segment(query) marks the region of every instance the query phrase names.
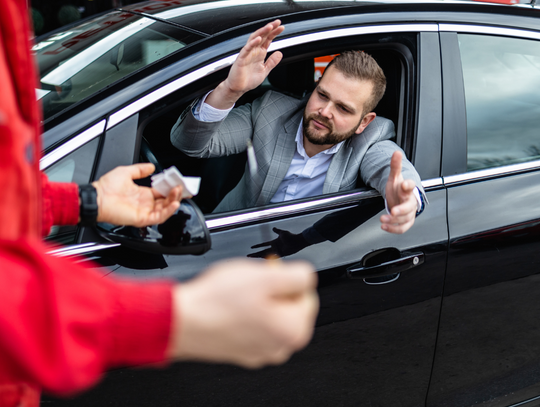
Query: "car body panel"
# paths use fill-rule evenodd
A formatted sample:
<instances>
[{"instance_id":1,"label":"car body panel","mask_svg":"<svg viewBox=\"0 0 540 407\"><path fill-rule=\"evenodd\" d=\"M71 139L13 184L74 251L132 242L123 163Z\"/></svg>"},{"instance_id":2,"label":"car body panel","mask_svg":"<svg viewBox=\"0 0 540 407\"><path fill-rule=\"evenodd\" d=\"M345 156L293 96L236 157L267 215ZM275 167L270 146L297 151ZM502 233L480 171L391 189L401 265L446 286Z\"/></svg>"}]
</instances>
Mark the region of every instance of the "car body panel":
<instances>
[{"instance_id":1,"label":"car body panel","mask_svg":"<svg viewBox=\"0 0 540 407\"><path fill-rule=\"evenodd\" d=\"M283 64L293 63L301 56L366 42L368 48L387 47L399 54L403 75L396 138L420 173L430 204L406 235L391 235L381 231L379 218L384 211L379 193L360 186L353 191L222 214L206 214L206 223L212 234L212 249L201 256L177 256L138 252L106 241L87 227L77 233L73 253L83 252L111 274L142 279L160 277L186 281L217 260L253 255L264 248L251 247L275 239L274 227L296 234L313 227L328 239L283 257L312 261L318 273L321 309L313 342L283 366L251 371L229 366L193 363L172 365L166 369L114 370L93 391L68 401L46 399L53 404L90 405L152 405L156 404L219 405L390 405L415 406L471 405L483 402L506 406L539 396L535 289L538 279L537 233L539 221L537 188L539 164L535 162L467 173L467 146L466 107L457 32L532 38L538 37L538 10L479 3L435 2L315 2L252 4L236 16L205 2L188 2L186 7L207 7L198 18L172 17L175 1L131 6L124 11L148 15L201 33L202 39L123 79L47 123L44 144L47 155L41 165L46 169L62 154L54 152L58 145L76 144L79 137L100 138L100 152L92 172L94 178L117 165L138 161L141 143L163 127L151 127L158 117L176 118L185 104L218 84L252 29L279 16L287 29L272 45L284 53ZM384 255L417 256L424 260L399 274L355 279L347 278L347 270L368 264L369 258L380 249ZM208 25L207 13L223 22ZM57 254L70 255L69 249L61 249Z\"/></svg>"}]
</instances>

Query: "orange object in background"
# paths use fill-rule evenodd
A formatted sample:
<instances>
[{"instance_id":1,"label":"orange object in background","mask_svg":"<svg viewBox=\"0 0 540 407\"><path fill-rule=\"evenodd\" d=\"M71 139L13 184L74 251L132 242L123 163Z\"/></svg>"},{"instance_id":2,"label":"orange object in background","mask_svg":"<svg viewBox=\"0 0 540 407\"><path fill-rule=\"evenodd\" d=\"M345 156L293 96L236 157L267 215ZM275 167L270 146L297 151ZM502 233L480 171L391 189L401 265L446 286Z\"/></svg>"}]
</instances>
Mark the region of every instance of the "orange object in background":
<instances>
[{"instance_id":1,"label":"orange object in background","mask_svg":"<svg viewBox=\"0 0 540 407\"><path fill-rule=\"evenodd\" d=\"M314 58L314 80L315 82L319 80L327 66L334 57L338 55L339 54L332 54L334 55L330 55Z\"/></svg>"}]
</instances>

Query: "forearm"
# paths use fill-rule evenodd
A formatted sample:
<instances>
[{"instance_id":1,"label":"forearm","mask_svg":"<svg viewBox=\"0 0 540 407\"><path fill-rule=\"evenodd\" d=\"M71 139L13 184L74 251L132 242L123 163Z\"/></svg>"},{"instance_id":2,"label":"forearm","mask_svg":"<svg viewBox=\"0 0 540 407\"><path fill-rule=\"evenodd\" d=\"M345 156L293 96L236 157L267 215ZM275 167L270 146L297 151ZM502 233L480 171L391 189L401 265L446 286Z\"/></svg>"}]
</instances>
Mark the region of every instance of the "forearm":
<instances>
[{"instance_id":1,"label":"forearm","mask_svg":"<svg viewBox=\"0 0 540 407\"><path fill-rule=\"evenodd\" d=\"M84 267L67 259L45 255L47 248L38 242L19 241L15 242L0 242L0 289L4 313L0 329L11 334L0 337L0 351L4 362L0 368L0 380L8 378L17 372L18 379L57 394L67 394L79 391L95 383L107 368L120 365L136 365L161 362L165 360L165 351L169 336L171 315L171 282L136 282L105 277L98 271Z\"/></svg>"},{"instance_id":2,"label":"forearm","mask_svg":"<svg viewBox=\"0 0 540 407\"><path fill-rule=\"evenodd\" d=\"M42 194L43 198L42 215L42 234L45 236L49 234L50 228L54 225L74 225L78 223L79 217L79 205L78 186L73 183L60 183L50 182L45 174L42 172Z\"/></svg>"}]
</instances>

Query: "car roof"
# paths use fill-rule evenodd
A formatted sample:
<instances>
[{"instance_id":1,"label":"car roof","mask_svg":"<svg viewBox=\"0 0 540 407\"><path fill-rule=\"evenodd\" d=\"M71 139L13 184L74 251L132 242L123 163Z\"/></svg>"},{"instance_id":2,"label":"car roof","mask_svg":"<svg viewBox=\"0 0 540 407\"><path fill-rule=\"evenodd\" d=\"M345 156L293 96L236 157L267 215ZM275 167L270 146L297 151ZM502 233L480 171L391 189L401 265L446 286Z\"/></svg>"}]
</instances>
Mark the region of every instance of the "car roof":
<instances>
[{"instance_id":1,"label":"car roof","mask_svg":"<svg viewBox=\"0 0 540 407\"><path fill-rule=\"evenodd\" d=\"M365 0L362 1L324 0L220 0L213 1L203 0L172 0L170 1L152 1L136 4L122 8L122 10L138 14L142 14L208 35L212 35L250 23L301 13L316 12L329 12L333 9L350 8L365 8L366 12L371 8L388 9L398 7L426 7L444 4L448 5L453 4L465 8L474 6L495 7L515 7L520 5L511 5L461 0Z\"/></svg>"}]
</instances>

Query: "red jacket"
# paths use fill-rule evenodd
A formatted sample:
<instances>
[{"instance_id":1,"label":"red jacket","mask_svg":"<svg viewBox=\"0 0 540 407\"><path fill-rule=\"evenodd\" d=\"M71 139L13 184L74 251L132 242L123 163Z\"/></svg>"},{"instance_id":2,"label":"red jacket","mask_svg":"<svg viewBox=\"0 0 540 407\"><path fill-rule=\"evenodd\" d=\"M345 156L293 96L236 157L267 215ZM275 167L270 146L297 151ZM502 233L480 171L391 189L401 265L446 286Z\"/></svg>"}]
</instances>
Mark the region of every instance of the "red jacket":
<instances>
[{"instance_id":1,"label":"red jacket","mask_svg":"<svg viewBox=\"0 0 540 407\"><path fill-rule=\"evenodd\" d=\"M40 241L42 232L48 232L52 224L75 224L78 217L77 185L49 183L39 170L40 138L39 132L40 114L35 98L35 72L29 48L26 0L0 0L0 84L2 91L0 102L0 386L0 406L38 406L40 389L59 394L69 394L92 385L107 367L162 362L164 358L170 330L171 312L171 282L137 282L104 277L100 272L62 258L46 255L47 247Z\"/></svg>"}]
</instances>

